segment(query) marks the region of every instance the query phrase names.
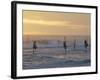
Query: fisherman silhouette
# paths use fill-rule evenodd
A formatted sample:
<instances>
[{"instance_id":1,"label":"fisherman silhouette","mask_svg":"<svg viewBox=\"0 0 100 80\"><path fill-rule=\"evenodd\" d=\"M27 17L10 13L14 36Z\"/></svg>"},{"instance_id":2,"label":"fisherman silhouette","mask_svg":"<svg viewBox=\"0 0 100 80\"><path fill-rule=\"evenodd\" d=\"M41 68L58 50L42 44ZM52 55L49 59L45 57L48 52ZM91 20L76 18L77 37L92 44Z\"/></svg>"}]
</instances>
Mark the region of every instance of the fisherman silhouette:
<instances>
[{"instance_id":1,"label":"fisherman silhouette","mask_svg":"<svg viewBox=\"0 0 100 80\"><path fill-rule=\"evenodd\" d=\"M67 47L65 38L64 36L63 46L65 50L65 54L66 52Z\"/></svg>"},{"instance_id":2,"label":"fisherman silhouette","mask_svg":"<svg viewBox=\"0 0 100 80\"><path fill-rule=\"evenodd\" d=\"M36 41L33 41L33 54L37 48Z\"/></svg>"},{"instance_id":3,"label":"fisherman silhouette","mask_svg":"<svg viewBox=\"0 0 100 80\"><path fill-rule=\"evenodd\" d=\"M75 51L76 45L76 40L74 40L73 44L73 48Z\"/></svg>"},{"instance_id":4,"label":"fisherman silhouette","mask_svg":"<svg viewBox=\"0 0 100 80\"><path fill-rule=\"evenodd\" d=\"M88 43L85 39L84 42L84 46L87 51Z\"/></svg>"}]
</instances>

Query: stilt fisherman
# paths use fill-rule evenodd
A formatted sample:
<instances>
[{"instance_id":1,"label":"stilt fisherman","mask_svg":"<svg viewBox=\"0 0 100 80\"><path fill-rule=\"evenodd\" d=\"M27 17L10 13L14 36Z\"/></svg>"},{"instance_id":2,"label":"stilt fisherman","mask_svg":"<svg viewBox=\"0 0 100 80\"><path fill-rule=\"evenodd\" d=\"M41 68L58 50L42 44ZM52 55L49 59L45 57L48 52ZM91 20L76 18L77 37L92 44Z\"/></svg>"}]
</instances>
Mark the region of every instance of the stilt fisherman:
<instances>
[{"instance_id":1,"label":"stilt fisherman","mask_svg":"<svg viewBox=\"0 0 100 80\"><path fill-rule=\"evenodd\" d=\"M33 41L33 55L34 53L35 52L37 48L36 41Z\"/></svg>"},{"instance_id":2,"label":"stilt fisherman","mask_svg":"<svg viewBox=\"0 0 100 80\"><path fill-rule=\"evenodd\" d=\"M65 50L65 54L66 53L67 45L66 44L66 40L64 36L63 46Z\"/></svg>"}]
</instances>

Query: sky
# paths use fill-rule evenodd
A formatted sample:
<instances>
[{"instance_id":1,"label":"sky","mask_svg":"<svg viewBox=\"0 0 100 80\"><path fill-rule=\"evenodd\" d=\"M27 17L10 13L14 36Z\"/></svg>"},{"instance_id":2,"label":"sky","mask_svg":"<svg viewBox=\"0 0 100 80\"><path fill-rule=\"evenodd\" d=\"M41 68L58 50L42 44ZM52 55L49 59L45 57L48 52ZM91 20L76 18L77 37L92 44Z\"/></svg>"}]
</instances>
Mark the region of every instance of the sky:
<instances>
[{"instance_id":1,"label":"sky","mask_svg":"<svg viewBox=\"0 0 100 80\"><path fill-rule=\"evenodd\" d=\"M26 35L81 35L83 36L90 35L90 25L91 27L90 23L91 25L90 21L91 20L90 18L90 14L88 13L78 13L62 12L58 12L42 11L28 11L24 10L23 13L23 34Z\"/></svg>"}]
</instances>

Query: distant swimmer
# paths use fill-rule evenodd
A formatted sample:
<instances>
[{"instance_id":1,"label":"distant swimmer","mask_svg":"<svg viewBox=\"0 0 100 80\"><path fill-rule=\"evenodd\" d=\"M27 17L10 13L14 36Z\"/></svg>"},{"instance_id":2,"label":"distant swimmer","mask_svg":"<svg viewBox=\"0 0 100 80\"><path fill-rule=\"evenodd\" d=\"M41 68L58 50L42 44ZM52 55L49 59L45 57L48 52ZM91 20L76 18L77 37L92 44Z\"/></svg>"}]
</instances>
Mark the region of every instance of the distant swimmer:
<instances>
[{"instance_id":1,"label":"distant swimmer","mask_svg":"<svg viewBox=\"0 0 100 80\"><path fill-rule=\"evenodd\" d=\"M37 46L36 41L33 41L33 54L37 48Z\"/></svg>"}]
</instances>

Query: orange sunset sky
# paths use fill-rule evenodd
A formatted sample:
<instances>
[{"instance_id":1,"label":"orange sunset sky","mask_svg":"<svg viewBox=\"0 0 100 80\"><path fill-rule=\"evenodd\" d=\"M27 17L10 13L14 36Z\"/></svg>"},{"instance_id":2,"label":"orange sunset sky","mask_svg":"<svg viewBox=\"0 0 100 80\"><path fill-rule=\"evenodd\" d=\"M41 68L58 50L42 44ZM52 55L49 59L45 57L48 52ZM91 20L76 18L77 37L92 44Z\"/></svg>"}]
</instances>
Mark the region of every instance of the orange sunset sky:
<instances>
[{"instance_id":1,"label":"orange sunset sky","mask_svg":"<svg viewBox=\"0 0 100 80\"><path fill-rule=\"evenodd\" d=\"M90 14L88 13L77 13L61 12L51 12L47 11L49 12L41 11L23 11L23 34L26 35L84 35L82 36L86 35L90 35Z\"/></svg>"}]
</instances>

